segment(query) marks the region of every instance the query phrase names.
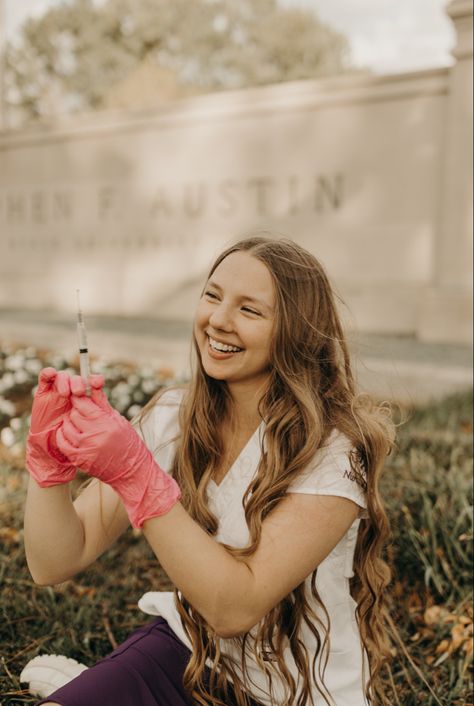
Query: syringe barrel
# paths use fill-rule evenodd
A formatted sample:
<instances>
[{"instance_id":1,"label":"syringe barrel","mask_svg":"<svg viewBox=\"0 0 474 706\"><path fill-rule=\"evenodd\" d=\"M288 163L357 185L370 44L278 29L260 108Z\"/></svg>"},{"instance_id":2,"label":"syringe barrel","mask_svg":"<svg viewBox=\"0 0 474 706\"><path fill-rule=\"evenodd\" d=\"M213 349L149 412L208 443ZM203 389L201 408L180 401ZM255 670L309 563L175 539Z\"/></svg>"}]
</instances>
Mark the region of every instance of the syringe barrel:
<instances>
[{"instance_id":1,"label":"syringe barrel","mask_svg":"<svg viewBox=\"0 0 474 706\"><path fill-rule=\"evenodd\" d=\"M80 368L80 372L81 376L86 384L86 386L89 386L88 378L90 373L88 356L88 352L81 352L79 358Z\"/></svg>"}]
</instances>

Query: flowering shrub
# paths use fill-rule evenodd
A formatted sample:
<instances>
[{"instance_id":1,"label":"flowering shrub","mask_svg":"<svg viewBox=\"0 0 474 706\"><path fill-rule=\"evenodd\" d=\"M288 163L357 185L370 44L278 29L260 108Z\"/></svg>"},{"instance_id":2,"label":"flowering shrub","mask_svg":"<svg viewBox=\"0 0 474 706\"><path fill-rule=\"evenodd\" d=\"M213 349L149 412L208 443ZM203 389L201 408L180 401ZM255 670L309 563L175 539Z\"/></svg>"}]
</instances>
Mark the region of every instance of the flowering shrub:
<instances>
[{"instance_id":1,"label":"flowering shrub","mask_svg":"<svg viewBox=\"0 0 474 706\"><path fill-rule=\"evenodd\" d=\"M31 404L36 390L39 372L42 368L50 366L60 370L65 370L72 375L79 373L78 356L68 359L61 355L32 347L19 347L0 344L0 447L3 452L2 456L11 460L22 456L30 421ZM91 372L103 374L105 381L104 390L112 406L129 419L136 416L156 392L164 387L184 380L176 378L171 368L108 361L100 358L91 361Z\"/></svg>"}]
</instances>

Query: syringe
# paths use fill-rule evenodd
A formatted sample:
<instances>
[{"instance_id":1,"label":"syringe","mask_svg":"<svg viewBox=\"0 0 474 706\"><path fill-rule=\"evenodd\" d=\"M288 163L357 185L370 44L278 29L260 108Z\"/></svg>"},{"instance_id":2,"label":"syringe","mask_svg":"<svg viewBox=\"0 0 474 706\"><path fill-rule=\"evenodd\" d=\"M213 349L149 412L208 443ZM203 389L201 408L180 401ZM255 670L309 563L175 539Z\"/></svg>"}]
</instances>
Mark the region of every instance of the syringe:
<instances>
[{"instance_id":1,"label":"syringe","mask_svg":"<svg viewBox=\"0 0 474 706\"><path fill-rule=\"evenodd\" d=\"M81 377L83 378L86 388L86 394L90 397L91 389L89 379L90 370L89 365L88 345L87 340L86 330L80 305L79 293L79 289L77 289L77 328L79 348L80 370Z\"/></svg>"}]
</instances>

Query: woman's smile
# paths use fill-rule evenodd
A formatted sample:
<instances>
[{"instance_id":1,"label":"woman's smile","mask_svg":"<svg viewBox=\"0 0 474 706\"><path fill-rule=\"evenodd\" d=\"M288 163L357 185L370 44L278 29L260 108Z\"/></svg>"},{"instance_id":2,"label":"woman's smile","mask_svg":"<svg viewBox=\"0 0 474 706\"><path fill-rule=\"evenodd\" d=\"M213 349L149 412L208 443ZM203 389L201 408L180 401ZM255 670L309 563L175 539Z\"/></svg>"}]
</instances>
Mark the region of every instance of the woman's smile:
<instances>
[{"instance_id":1,"label":"woman's smile","mask_svg":"<svg viewBox=\"0 0 474 706\"><path fill-rule=\"evenodd\" d=\"M209 354L216 359L224 360L230 358L239 353L243 352L243 348L221 342L214 339L208 335L209 349Z\"/></svg>"}]
</instances>

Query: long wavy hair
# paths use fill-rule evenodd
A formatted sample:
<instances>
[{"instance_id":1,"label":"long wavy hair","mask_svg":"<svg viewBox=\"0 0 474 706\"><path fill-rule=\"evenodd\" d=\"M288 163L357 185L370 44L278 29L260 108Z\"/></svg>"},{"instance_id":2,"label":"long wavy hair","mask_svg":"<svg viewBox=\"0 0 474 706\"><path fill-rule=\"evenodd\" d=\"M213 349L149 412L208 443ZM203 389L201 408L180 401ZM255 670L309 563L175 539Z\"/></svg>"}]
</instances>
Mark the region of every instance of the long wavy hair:
<instances>
[{"instance_id":1,"label":"long wavy hair","mask_svg":"<svg viewBox=\"0 0 474 706\"><path fill-rule=\"evenodd\" d=\"M243 499L250 540L245 548L224 547L237 559L250 556L258 546L265 517L281 502L294 479L305 469L333 430L343 432L352 442L351 466L366 490L368 518L361 520L354 560L354 577L351 585L362 642L368 657L369 668L365 678L367 700L373 703L385 703L380 680L381 667L389 655L385 625L384 591L391 577L382 553L390 528L378 487L384 461L393 446L394 430L389 407L357 393L347 346L336 306L336 296L320 263L312 254L290 240L269 238L256 234L229 247L215 260L208 277L230 253L245 251L265 264L272 276L276 294L275 322L270 357L270 381L259 402L259 412L264 424L264 442L258 470ZM309 706L313 703L312 682L328 705L333 703L324 683L324 669L330 650L330 627L315 614L308 601L306 581L301 583L248 633L231 638L240 649L243 663L238 667L221 649L221 638L177 589L174 594L182 622L193 648L184 675L184 685L194 703L204 706L226 706L227 684L232 681L237 706L248 706L244 662L250 653L270 679L277 674L286 686L286 706ZM201 364L197 344L194 339L195 369L180 408L180 430L172 473L182 489L182 503L189 515L211 535L217 535L218 521L207 506L206 486L219 466L225 450L217 432L223 419L231 413L231 401L225 382L208 377ZM316 637L317 651L310 657L300 637L300 629L306 625ZM282 654L289 645L303 686L299 690ZM316 588L316 568L311 577L311 593L325 616L329 618ZM143 411L143 417L156 401L155 397ZM206 664L212 664L209 678L205 678ZM271 659L264 658L270 649Z\"/></svg>"}]
</instances>

